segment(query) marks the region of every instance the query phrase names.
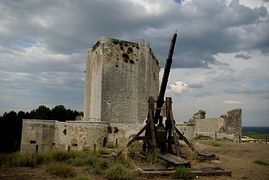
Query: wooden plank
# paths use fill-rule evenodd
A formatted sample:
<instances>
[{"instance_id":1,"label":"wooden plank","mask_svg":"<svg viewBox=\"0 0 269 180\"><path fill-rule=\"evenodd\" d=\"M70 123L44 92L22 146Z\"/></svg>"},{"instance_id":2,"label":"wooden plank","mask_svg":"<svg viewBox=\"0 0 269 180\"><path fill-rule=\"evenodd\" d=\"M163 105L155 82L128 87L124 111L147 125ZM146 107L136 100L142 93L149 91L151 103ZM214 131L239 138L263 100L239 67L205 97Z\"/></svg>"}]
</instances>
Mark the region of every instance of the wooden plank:
<instances>
[{"instance_id":1,"label":"wooden plank","mask_svg":"<svg viewBox=\"0 0 269 180\"><path fill-rule=\"evenodd\" d=\"M233 172L225 170L221 169L190 169L190 173L191 173L196 176L231 176ZM168 169L145 169L137 168L138 172L143 175L170 175L174 173L175 173L176 170Z\"/></svg>"},{"instance_id":2,"label":"wooden plank","mask_svg":"<svg viewBox=\"0 0 269 180\"><path fill-rule=\"evenodd\" d=\"M191 170L191 173L195 174L193 175L202 176L231 176L232 174L232 172L231 171L221 170L217 170L211 169L213 170Z\"/></svg>"},{"instance_id":3,"label":"wooden plank","mask_svg":"<svg viewBox=\"0 0 269 180\"><path fill-rule=\"evenodd\" d=\"M165 154L159 154L159 157L168 162L169 163L176 165L188 166L188 167L190 166L190 162L185 159L181 158L182 157L177 156L167 153Z\"/></svg>"},{"instance_id":4,"label":"wooden plank","mask_svg":"<svg viewBox=\"0 0 269 180\"><path fill-rule=\"evenodd\" d=\"M136 140L142 140L149 139L151 137L147 136L138 136L133 138Z\"/></svg>"}]
</instances>

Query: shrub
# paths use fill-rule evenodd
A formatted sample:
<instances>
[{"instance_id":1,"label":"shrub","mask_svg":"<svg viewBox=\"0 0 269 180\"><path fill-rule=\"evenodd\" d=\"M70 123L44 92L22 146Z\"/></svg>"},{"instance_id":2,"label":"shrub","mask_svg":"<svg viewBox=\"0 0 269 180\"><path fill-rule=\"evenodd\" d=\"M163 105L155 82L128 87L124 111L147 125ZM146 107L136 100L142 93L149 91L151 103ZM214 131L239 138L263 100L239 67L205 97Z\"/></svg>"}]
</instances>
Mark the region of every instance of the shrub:
<instances>
[{"instance_id":1,"label":"shrub","mask_svg":"<svg viewBox=\"0 0 269 180\"><path fill-rule=\"evenodd\" d=\"M63 163L55 162L54 163L48 164L45 169L46 169L46 170L49 174L65 178L71 178L76 176L77 175L74 169L71 167Z\"/></svg>"},{"instance_id":2,"label":"shrub","mask_svg":"<svg viewBox=\"0 0 269 180\"><path fill-rule=\"evenodd\" d=\"M111 153L109 149L105 148L100 148L98 151L98 153L102 155L105 154L110 154Z\"/></svg>"},{"instance_id":3,"label":"shrub","mask_svg":"<svg viewBox=\"0 0 269 180\"><path fill-rule=\"evenodd\" d=\"M150 163L154 164L152 163L157 163L158 161L158 156L153 153L148 153L146 156L146 162Z\"/></svg>"},{"instance_id":4,"label":"shrub","mask_svg":"<svg viewBox=\"0 0 269 180\"><path fill-rule=\"evenodd\" d=\"M5 154L1 154L0 157L0 165L2 166L15 167L34 167L37 165L42 164L45 160L46 159L43 155L33 154L20 154L18 151L17 153Z\"/></svg>"},{"instance_id":5,"label":"shrub","mask_svg":"<svg viewBox=\"0 0 269 180\"><path fill-rule=\"evenodd\" d=\"M0 153L0 166L6 166L9 161L10 163L11 158L11 154Z\"/></svg>"},{"instance_id":6,"label":"shrub","mask_svg":"<svg viewBox=\"0 0 269 180\"><path fill-rule=\"evenodd\" d=\"M186 168L177 167L175 170L175 171L172 175L173 178L178 179L193 179L194 177L195 176L191 173L190 169Z\"/></svg>"},{"instance_id":7,"label":"shrub","mask_svg":"<svg viewBox=\"0 0 269 180\"><path fill-rule=\"evenodd\" d=\"M108 167L108 163L107 160L104 159L99 157L95 154L91 153L93 154L89 154L86 159L85 164L90 167L91 167L94 173L100 174L102 170Z\"/></svg>"},{"instance_id":8,"label":"shrub","mask_svg":"<svg viewBox=\"0 0 269 180\"><path fill-rule=\"evenodd\" d=\"M131 179L131 176L129 170L122 164L118 162L116 163L109 168L107 169L106 173L106 177L111 180L126 180Z\"/></svg>"},{"instance_id":9,"label":"shrub","mask_svg":"<svg viewBox=\"0 0 269 180\"><path fill-rule=\"evenodd\" d=\"M34 155L19 154L15 156L16 157L12 159L12 165L20 167L35 167L37 164L37 162Z\"/></svg>"},{"instance_id":10,"label":"shrub","mask_svg":"<svg viewBox=\"0 0 269 180\"><path fill-rule=\"evenodd\" d=\"M257 160L253 162L256 164L262 165L266 166L269 166L269 163L265 162L261 160Z\"/></svg>"},{"instance_id":11,"label":"shrub","mask_svg":"<svg viewBox=\"0 0 269 180\"><path fill-rule=\"evenodd\" d=\"M49 156L51 161L63 162L67 162L69 160L73 158L75 158L76 154L76 152L59 151L50 151L49 153L48 151L48 156Z\"/></svg>"},{"instance_id":12,"label":"shrub","mask_svg":"<svg viewBox=\"0 0 269 180\"><path fill-rule=\"evenodd\" d=\"M31 157L31 155L27 155L18 153L13 153L11 154L7 154L6 157L4 165L6 166L25 167L34 167L36 165L34 161Z\"/></svg>"},{"instance_id":13,"label":"shrub","mask_svg":"<svg viewBox=\"0 0 269 180\"><path fill-rule=\"evenodd\" d=\"M87 176L78 176L74 178L71 179L74 180L90 180L91 178Z\"/></svg>"},{"instance_id":14,"label":"shrub","mask_svg":"<svg viewBox=\"0 0 269 180\"><path fill-rule=\"evenodd\" d=\"M77 158L71 159L67 162L75 166L82 166L86 165L86 163L85 159L79 157L75 157Z\"/></svg>"},{"instance_id":15,"label":"shrub","mask_svg":"<svg viewBox=\"0 0 269 180\"><path fill-rule=\"evenodd\" d=\"M132 143L128 148L128 149L130 153L141 152L142 148L142 142L136 141Z\"/></svg>"},{"instance_id":16,"label":"shrub","mask_svg":"<svg viewBox=\"0 0 269 180\"><path fill-rule=\"evenodd\" d=\"M74 158L68 160L68 163L71 163L72 165L79 166L95 166L96 163L100 161L101 157L100 159L96 153L88 152L77 152L74 157Z\"/></svg>"}]
</instances>

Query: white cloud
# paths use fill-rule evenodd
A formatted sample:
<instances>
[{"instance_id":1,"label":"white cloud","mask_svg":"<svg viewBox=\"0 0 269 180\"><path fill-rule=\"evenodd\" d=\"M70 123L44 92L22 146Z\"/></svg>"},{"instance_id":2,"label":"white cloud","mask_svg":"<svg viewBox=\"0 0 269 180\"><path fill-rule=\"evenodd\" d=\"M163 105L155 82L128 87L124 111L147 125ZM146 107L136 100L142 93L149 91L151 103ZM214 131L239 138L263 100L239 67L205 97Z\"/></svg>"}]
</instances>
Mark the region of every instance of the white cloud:
<instances>
[{"instance_id":1,"label":"white cloud","mask_svg":"<svg viewBox=\"0 0 269 180\"><path fill-rule=\"evenodd\" d=\"M241 4L254 9L255 8L259 8L257 7L265 6L268 10L269 8L269 3L262 0L239 0L240 4Z\"/></svg>"},{"instance_id":2,"label":"white cloud","mask_svg":"<svg viewBox=\"0 0 269 180\"><path fill-rule=\"evenodd\" d=\"M188 85L187 84L180 81L175 82L174 84L170 84L169 86L169 90L175 93L180 94L184 91L186 91L188 87Z\"/></svg>"},{"instance_id":3,"label":"white cloud","mask_svg":"<svg viewBox=\"0 0 269 180\"><path fill-rule=\"evenodd\" d=\"M222 102L222 103L227 104L234 104L240 105L244 104L240 101L232 100L225 100L223 101Z\"/></svg>"}]
</instances>

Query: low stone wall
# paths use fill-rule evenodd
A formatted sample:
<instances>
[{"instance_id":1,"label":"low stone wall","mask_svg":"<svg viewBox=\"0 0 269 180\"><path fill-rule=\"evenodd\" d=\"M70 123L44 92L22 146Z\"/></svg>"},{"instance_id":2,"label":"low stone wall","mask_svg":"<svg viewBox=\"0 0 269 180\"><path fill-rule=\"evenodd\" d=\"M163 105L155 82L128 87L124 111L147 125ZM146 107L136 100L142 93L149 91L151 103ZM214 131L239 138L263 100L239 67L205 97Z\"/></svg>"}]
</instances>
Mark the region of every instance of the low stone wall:
<instances>
[{"instance_id":1,"label":"low stone wall","mask_svg":"<svg viewBox=\"0 0 269 180\"><path fill-rule=\"evenodd\" d=\"M235 136L236 135L223 133L215 132L195 132L194 135L195 135L194 138L198 138L200 136L206 136L210 137L214 139L222 139L226 138L232 140L234 140Z\"/></svg>"},{"instance_id":2,"label":"low stone wall","mask_svg":"<svg viewBox=\"0 0 269 180\"><path fill-rule=\"evenodd\" d=\"M108 136L108 124L106 123L100 122L78 121L69 121L65 122L57 122L56 125L55 130L54 145L53 149L78 150L88 149L93 150L97 147L97 149L103 146L103 144L107 142Z\"/></svg>"},{"instance_id":3,"label":"low stone wall","mask_svg":"<svg viewBox=\"0 0 269 180\"><path fill-rule=\"evenodd\" d=\"M47 151L52 149L63 150L81 150L85 149L96 150L106 144L108 137L108 123L100 122L78 121L73 121L61 122L53 120L35 120L24 119L23 122L22 134L21 145L21 153L34 153Z\"/></svg>"},{"instance_id":4,"label":"low stone wall","mask_svg":"<svg viewBox=\"0 0 269 180\"><path fill-rule=\"evenodd\" d=\"M108 142L109 144L114 146L115 147L125 147L127 144L130 137L131 136L136 134L142 129L145 124L135 123L136 124L126 123L110 123L110 126L111 130L109 133L108 138Z\"/></svg>"},{"instance_id":5,"label":"low stone wall","mask_svg":"<svg viewBox=\"0 0 269 180\"><path fill-rule=\"evenodd\" d=\"M22 133L21 146L20 151L23 153L32 153L46 151L52 149L54 136L55 124L56 121L52 120L51 121L43 120L38 120L34 119L28 120L30 119L25 119L23 120Z\"/></svg>"},{"instance_id":6,"label":"low stone wall","mask_svg":"<svg viewBox=\"0 0 269 180\"><path fill-rule=\"evenodd\" d=\"M181 131L182 134L183 132L183 134L187 139L191 139L195 137L194 132L194 130L195 126L191 125L180 124L176 124L177 129Z\"/></svg>"},{"instance_id":7,"label":"low stone wall","mask_svg":"<svg viewBox=\"0 0 269 180\"><path fill-rule=\"evenodd\" d=\"M125 147L129 140L130 136L137 134L145 125L145 123L110 123L99 121L71 121L61 122L54 120L48 120L24 119L23 122L21 146L21 153L33 153L46 151L51 149L66 150L81 150L85 149L96 150L107 145L115 147ZM202 135L211 137L217 139L228 138L240 143L242 133L241 126L241 109L236 109L228 112L228 115L224 115L218 118L197 119L193 118L188 123L182 124L176 124L176 127L189 139L191 139Z\"/></svg>"}]
</instances>

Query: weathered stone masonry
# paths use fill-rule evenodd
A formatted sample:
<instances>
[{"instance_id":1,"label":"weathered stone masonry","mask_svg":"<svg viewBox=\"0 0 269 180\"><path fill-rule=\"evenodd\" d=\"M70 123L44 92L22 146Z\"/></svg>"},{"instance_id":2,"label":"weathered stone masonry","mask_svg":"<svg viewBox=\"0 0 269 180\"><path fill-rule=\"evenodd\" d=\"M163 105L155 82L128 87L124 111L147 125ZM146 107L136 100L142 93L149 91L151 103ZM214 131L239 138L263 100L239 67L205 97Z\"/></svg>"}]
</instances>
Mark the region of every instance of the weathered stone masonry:
<instances>
[{"instance_id":1,"label":"weathered stone masonry","mask_svg":"<svg viewBox=\"0 0 269 180\"><path fill-rule=\"evenodd\" d=\"M113 123L143 123L147 114L147 100L149 96L157 97L159 86L159 61L154 56L150 48L149 43L145 42L131 42L114 39L107 37L102 37L88 52L88 58L86 68L85 86L84 107L84 120L89 121L99 121Z\"/></svg>"},{"instance_id":2,"label":"weathered stone masonry","mask_svg":"<svg viewBox=\"0 0 269 180\"><path fill-rule=\"evenodd\" d=\"M228 110L227 115L221 115L220 117L212 118L206 118L205 113L206 115L206 111L201 110L194 114L192 118L186 123L182 124L177 124L177 126L188 138L192 138L197 137L201 135L205 136L209 136L213 138L218 139L226 138L231 139L237 142L240 142L242 135L242 116L241 118L242 110L240 109L235 109L230 111L229 112Z\"/></svg>"}]
</instances>

